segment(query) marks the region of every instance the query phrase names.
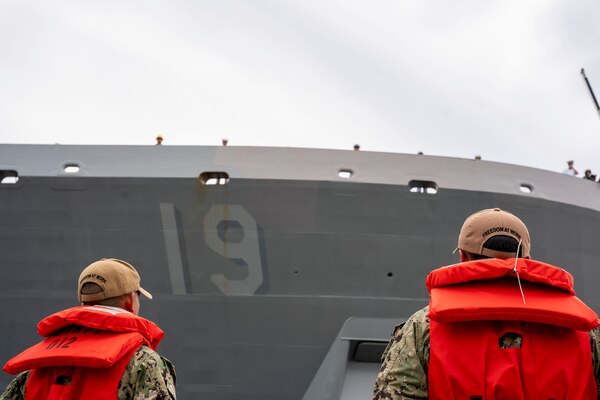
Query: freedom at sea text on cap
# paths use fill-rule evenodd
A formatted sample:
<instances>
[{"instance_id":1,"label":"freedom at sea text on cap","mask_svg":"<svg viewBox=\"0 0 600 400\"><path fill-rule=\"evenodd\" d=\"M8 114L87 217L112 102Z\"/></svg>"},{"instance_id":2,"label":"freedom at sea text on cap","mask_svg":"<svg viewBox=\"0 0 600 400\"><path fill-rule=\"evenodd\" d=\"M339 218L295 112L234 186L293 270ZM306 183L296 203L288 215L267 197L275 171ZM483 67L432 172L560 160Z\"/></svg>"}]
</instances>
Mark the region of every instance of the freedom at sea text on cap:
<instances>
[{"instance_id":1,"label":"freedom at sea text on cap","mask_svg":"<svg viewBox=\"0 0 600 400\"><path fill-rule=\"evenodd\" d=\"M521 235L517 232L509 228L505 227L497 227L489 229L482 234L483 239L484 238L489 235L493 233L500 232L508 232L515 236L519 239L521 239Z\"/></svg>"}]
</instances>

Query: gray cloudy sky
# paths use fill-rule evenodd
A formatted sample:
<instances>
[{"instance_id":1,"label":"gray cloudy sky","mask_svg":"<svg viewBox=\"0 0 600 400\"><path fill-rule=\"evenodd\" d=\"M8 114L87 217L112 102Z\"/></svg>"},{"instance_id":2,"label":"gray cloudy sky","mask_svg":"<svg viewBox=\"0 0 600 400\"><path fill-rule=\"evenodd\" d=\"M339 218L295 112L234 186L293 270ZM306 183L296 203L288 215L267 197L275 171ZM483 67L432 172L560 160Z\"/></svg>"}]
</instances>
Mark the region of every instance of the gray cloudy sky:
<instances>
[{"instance_id":1,"label":"gray cloudy sky","mask_svg":"<svg viewBox=\"0 0 600 400\"><path fill-rule=\"evenodd\" d=\"M358 142L363 150L441 155L470 158L479 153L485 159L560 171L571 157L582 174L585 167L600 173L600 119L579 71L583 66L596 92L600 96L600 2L596 0L455 0L247 0L135 0L0 0L0 143L121 144L152 144L158 132L165 137L165 145L218 145L224 136L234 145L284 146L348 149Z\"/></svg>"}]
</instances>

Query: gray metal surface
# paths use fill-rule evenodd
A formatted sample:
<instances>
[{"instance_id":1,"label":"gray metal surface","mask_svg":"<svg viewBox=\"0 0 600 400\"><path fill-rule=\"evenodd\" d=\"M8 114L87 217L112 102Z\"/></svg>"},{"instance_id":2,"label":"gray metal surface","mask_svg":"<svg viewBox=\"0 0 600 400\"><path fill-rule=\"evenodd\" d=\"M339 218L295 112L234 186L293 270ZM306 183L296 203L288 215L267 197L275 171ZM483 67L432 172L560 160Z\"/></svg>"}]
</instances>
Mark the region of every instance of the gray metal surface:
<instances>
[{"instance_id":1,"label":"gray metal surface","mask_svg":"<svg viewBox=\"0 0 600 400\"><path fill-rule=\"evenodd\" d=\"M404 320L384 318L369 318L351 317L344 323L303 397L303 400L352 400L367 399L371 397L373 385L381 364L380 360L393 328Z\"/></svg>"},{"instance_id":2,"label":"gray metal surface","mask_svg":"<svg viewBox=\"0 0 600 400\"><path fill-rule=\"evenodd\" d=\"M316 149L226 146L130 146L34 145L2 144L0 148L0 169L14 169L24 176L85 176L89 177L196 178L204 171L226 171L232 178L268 180L290 180L368 183L407 185L412 180L434 181L441 188L499 193L549 200L600 210L600 198L598 185L553 172L508 164L479 160L404 154ZM66 165L77 165L81 170L74 175L63 172ZM353 171L350 179L339 178L339 170ZM526 194L520 191L521 185L529 185L534 191Z\"/></svg>"},{"instance_id":3,"label":"gray metal surface","mask_svg":"<svg viewBox=\"0 0 600 400\"><path fill-rule=\"evenodd\" d=\"M497 206L514 212L526 222L532 235L532 257L563 267L574 275L578 295L599 310L600 248L595 242L600 218L599 184L550 172L490 162L421 156L303 149L125 146L46 146L0 145L0 171L17 171L18 182L0 184L0 328L3 333L0 352L2 362L36 340L35 325L42 316L75 304L76 278L83 267L100 257L118 257L132 262L141 272L144 286L154 294L155 300L142 303L142 315L156 321L167 333L159 351L174 362L178 371L178 391L180 399L300 399L304 395L347 318L403 319L428 302L424 279L431 269L457 261L452 252L463 219L475 210ZM225 172L230 177L227 185L203 185L198 178L204 172ZM435 181L437 194L410 192L409 181ZM63 166L77 163L81 168L78 174L65 174ZM365 377L362 366L348 364L349 371ZM338 177L339 169L354 171L350 180ZM523 182L533 187L532 193L523 193L519 188ZM11 377L1 373L0 384L6 384Z\"/></svg>"}]
</instances>

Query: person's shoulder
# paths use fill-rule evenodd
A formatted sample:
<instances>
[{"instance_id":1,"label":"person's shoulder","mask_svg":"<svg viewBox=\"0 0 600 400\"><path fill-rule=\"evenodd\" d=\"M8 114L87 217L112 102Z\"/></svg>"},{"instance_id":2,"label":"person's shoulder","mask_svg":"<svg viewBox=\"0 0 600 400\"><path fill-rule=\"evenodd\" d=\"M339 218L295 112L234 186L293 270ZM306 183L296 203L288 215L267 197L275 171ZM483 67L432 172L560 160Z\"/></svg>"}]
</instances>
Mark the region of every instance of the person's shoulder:
<instances>
[{"instance_id":1,"label":"person's shoulder","mask_svg":"<svg viewBox=\"0 0 600 400\"><path fill-rule=\"evenodd\" d=\"M29 371L24 371L17 375L9 384L6 388L4 392L0 394L0 400L21 400L25 398L25 389L27 380L29 376Z\"/></svg>"},{"instance_id":2,"label":"person's shoulder","mask_svg":"<svg viewBox=\"0 0 600 400\"><path fill-rule=\"evenodd\" d=\"M411 329L415 326L429 327L429 316L428 318L429 310L429 306L426 306L421 309L417 311L413 314L410 317L400 324L395 326L392 336L395 337L401 336L403 334L403 330Z\"/></svg>"},{"instance_id":3,"label":"person's shoulder","mask_svg":"<svg viewBox=\"0 0 600 400\"><path fill-rule=\"evenodd\" d=\"M128 366L134 367L140 365L144 365L148 367L159 366L162 362L163 358L155 351L151 349L145 345L138 348L131 358Z\"/></svg>"},{"instance_id":4,"label":"person's shoulder","mask_svg":"<svg viewBox=\"0 0 600 400\"><path fill-rule=\"evenodd\" d=\"M405 321L395 327L392 333L392 337L382 355L382 360L384 360L389 351L394 345L402 340L403 336L410 335L418 335L423 338L423 343L428 342L429 332L429 320L428 316L429 310L429 305L413 313L406 321Z\"/></svg>"},{"instance_id":5,"label":"person's shoulder","mask_svg":"<svg viewBox=\"0 0 600 400\"><path fill-rule=\"evenodd\" d=\"M409 323L423 325L428 325L429 323L429 316L428 318L429 310L429 306L427 306L417 311L407 320L407 324Z\"/></svg>"},{"instance_id":6,"label":"person's shoulder","mask_svg":"<svg viewBox=\"0 0 600 400\"><path fill-rule=\"evenodd\" d=\"M171 374L175 380L175 367L168 359L162 356L155 351L144 345L137 350L131 358L127 369L136 370L141 368L146 369L157 369L164 372L164 374Z\"/></svg>"},{"instance_id":7,"label":"person's shoulder","mask_svg":"<svg viewBox=\"0 0 600 400\"><path fill-rule=\"evenodd\" d=\"M163 399L175 398L176 375L174 366L170 361L146 346L140 346L130 359L122 378L119 393L119 399L143 399L156 395Z\"/></svg>"},{"instance_id":8,"label":"person's shoulder","mask_svg":"<svg viewBox=\"0 0 600 400\"><path fill-rule=\"evenodd\" d=\"M413 314L413 316L417 316L418 318L423 319L428 318L427 316L429 312L429 305L427 305Z\"/></svg>"}]
</instances>

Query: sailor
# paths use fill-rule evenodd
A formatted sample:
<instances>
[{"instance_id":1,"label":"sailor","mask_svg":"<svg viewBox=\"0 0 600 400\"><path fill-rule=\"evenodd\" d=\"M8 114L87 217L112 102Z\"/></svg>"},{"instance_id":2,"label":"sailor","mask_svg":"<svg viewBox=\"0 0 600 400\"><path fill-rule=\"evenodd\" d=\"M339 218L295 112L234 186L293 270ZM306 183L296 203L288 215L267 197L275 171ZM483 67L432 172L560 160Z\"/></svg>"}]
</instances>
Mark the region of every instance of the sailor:
<instances>
[{"instance_id":1,"label":"sailor","mask_svg":"<svg viewBox=\"0 0 600 400\"><path fill-rule=\"evenodd\" d=\"M162 145L162 143L164 139L163 139L162 135L157 135L156 140L156 145Z\"/></svg>"},{"instance_id":2,"label":"sailor","mask_svg":"<svg viewBox=\"0 0 600 400\"><path fill-rule=\"evenodd\" d=\"M102 259L91 264L81 272L78 283L78 299L83 305L60 311L45 318L38 323L38 333L46 339L24 351L7 362L3 369L9 374L19 374L7 387L0 400L33 399L136 399L176 399L174 366L155 351L165 333L153 322L138 316L140 308L140 294L150 299L152 295L140 286L140 275L130 263L116 259Z\"/></svg>"},{"instance_id":3,"label":"sailor","mask_svg":"<svg viewBox=\"0 0 600 400\"><path fill-rule=\"evenodd\" d=\"M578 399L598 399L597 385L599 365L598 315L574 295L572 275L562 269L530 259L530 237L527 228L521 220L509 212L494 208L480 211L469 216L463 224L458 241L460 263L435 270L428 275L426 284L430 294L430 303L396 328L382 358L382 366L376 380L373 398L377 400L422 399Z\"/></svg>"},{"instance_id":4,"label":"sailor","mask_svg":"<svg viewBox=\"0 0 600 400\"><path fill-rule=\"evenodd\" d=\"M563 173L564 174L572 176L574 176L578 175L578 171L574 168L574 161L572 160L568 160L567 163L567 168L562 171Z\"/></svg>"}]
</instances>

